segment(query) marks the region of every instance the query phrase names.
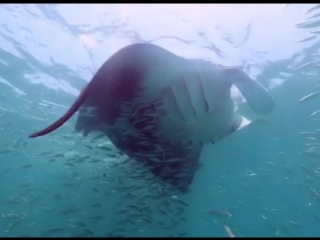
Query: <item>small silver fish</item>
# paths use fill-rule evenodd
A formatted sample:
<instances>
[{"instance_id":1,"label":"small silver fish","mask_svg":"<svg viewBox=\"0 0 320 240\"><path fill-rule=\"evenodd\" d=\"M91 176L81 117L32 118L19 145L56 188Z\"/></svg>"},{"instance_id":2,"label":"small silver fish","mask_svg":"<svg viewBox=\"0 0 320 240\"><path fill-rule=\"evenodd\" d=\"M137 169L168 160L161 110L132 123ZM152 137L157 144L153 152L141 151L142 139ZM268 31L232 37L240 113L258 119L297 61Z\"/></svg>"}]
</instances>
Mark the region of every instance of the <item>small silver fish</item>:
<instances>
[{"instance_id":1,"label":"small silver fish","mask_svg":"<svg viewBox=\"0 0 320 240\"><path fill-rule=\"evenodd\" d=\"M317 91L312 93L308 95L307 95L299 100L298 102L305 102L310 100L314 98L320 94L320 91Z\"/></svg>"},{"instance_id":2,"label":"small silver fish","mask_svg":"<svg viewBox=\"0 0 320 240\"><path fill-rule=\"evenodd\" d=\"M309 115L309 118L311 118L319 114L320 112L320 110L318 110Z\"/></svg>"},{"instance_id":3,"label":"small silver fish","mask_svg":"<svg viewBox=\"0 0 320 240\"><path fill-rule=\"evenodd\" d=\"M44 236L48 236L53 235L57 233L59 233L65 230L64 228L50 228L50 229L43 231L42 235Z\"/></svg>"},{"instance_id":4,"label":"small silver fish","mask_svg":"<svg viewBox=\"0 0 320 240\"><path fill-rule=\"evenodd\" d=\"M291 220L287 220L287 222L296 227L301 227L301 225Z\"/></svg>"},{"instance_id":5,"label":"small silver fish","mask_svg":"<svg viewBox=\"0 0 320 240\"><path fill-rule=\"evenodd\" d=\"M0 118L4 116L5 115L7 115L5 114L9 111L7 110L1 114L0 117Z\"/></svg>"},{"instance_id":6,"label":"small silver fish","mask_svg":"<svg viewBox=\"0 0 320 240\"><path fill-rule=\"evenodd\" d=\"M224 225L224 227L229 237L230 237L234 238L235 236L232 232L230 228L226 225Z\"/></svg>"}]
</instances>

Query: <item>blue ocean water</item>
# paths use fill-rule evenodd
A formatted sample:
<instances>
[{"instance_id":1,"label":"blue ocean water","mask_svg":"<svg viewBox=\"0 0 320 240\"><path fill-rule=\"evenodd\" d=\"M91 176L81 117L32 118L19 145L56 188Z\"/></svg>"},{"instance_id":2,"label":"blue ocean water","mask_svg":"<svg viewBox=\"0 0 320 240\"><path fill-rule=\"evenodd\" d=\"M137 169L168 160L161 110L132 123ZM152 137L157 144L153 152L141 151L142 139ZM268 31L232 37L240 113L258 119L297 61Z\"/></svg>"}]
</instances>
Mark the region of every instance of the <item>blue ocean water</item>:
<instances>
[{"instance_id":1,"label":"blue ocean water","mask_svg":"<svg viewBox=\"0 0 320 240\"><path fill-rule=\"evenodd\" d=\"M319 64L320 5L310 4L219 4L201 5L79 4L1 4L0 9L0 177L1 181L0 202L0 236L37 236L128 237L139 236L162 237L224 237L231 236L314 237L320 235L320 151L319 146L320 134L318 110ZM121 48L134 43L154 43L182 57L204 59L221 65L241 67L246 73L266 87L274 98L276 106L271 114L264 116L265 122L241 129L214 145L209 144L204 147L200 160L202 166L197 172L192 184L190 192L184 195L159 195L159 186L150 187L154 180L153 175L119 153L106 137L93 140L94 136L83 137L74 131L75 116L58 130L42 138L28 139L28 135L49 125L64 113L104 61ZM251 120L257 117L252 111L238 90L234 88L231 93L237 105L237 112ZM313 93L311 97L302 98Z\"/></svg>"}]
</instances>

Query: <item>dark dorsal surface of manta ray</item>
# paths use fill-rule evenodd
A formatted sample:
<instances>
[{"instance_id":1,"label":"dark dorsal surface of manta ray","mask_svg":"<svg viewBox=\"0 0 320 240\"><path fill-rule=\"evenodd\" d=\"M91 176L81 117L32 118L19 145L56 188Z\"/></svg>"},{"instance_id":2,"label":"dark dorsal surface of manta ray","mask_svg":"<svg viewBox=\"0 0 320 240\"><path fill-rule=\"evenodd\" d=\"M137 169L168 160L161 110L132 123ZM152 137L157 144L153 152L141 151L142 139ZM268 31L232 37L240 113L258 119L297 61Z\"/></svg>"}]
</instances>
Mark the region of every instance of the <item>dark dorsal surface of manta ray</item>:
<instances>
[{"instance_id":1,"label":"dark dorsal surface of manta ray","mask_svg":"<svg viewBox=\"0 0 320 240\"><path fill-rule=\"evenodd\" d=\"M196 171L199 167L199 157L203 146L209 142L214 143L242 127L244 118L234 112L234 103L230 96L232 84L238 88L256 114L269 114L273 109L275 104L273 99L266 89L239 69L230 67L225 67L205 61L182 58L156 45L143 43L130 45L121 49L111 56L100 68L70 108L61 118L45 129L29 136L33 138L48 134L61 126L79 109L79 113L75 129L86 137L91 131L102 131L117 148L146 167L163 181L170 184L184 193L188 191Z\"/></svg>"}]
</instances>

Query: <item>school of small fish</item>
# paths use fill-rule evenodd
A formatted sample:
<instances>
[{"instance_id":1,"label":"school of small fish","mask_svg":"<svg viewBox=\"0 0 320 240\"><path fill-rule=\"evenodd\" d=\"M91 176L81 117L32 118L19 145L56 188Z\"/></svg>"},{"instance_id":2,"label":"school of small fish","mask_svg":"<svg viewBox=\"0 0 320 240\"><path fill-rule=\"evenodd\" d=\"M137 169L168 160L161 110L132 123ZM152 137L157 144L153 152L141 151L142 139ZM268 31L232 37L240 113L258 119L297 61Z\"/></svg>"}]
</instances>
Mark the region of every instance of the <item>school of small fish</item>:
<instances>
[{"instance_id":1,"label":"school of small fish","mask_svg":"<svg viewBox=\"0 0 320 240\"><path fill-rule=\"evenodd\" d=\"M188 202L188 194L182 195L174 188L165 184L154 176L150 171L117 150L106 137L100 134L85 138L73 133L69 134L56 134L32 144L26 137L0 143L0 158L7 163L1 169L0 175L3 185L3 190L0 194L0 224L4 229L0 235L6 237L144 237L151 236L161 237L189 237L188 224L190 202ZM315 183L320 177L320 168L310 167L320 160L320 129L300 133L306 142L306 148L296 156L306 160L299 167L299 171L304 174L308 185L305 190L309 195L311 205L315 202L320 202L320 190ZM238 201L233 208L218 209L213 205L208 209L199 209L196 214L203 214L212 219L204 223L218 226L225 231L225 236L232 237L239 237L248 235L232 222L237 209L241 207L247 208L248 204ZM286 237L295 236L295 231L303 228L298 219L288 219L275 223L274 214L280 214L280 209L267 206L261 209L261 220L272 236ZM10 121L10 111L1 111L0 116L0 134L3 139L12 137L7 133L14 126ZM276 161L270 160L267 165L280 169L290 174L294 171L294 167L284 161L280 164ZM316 91L301 98L298 103L305 103L312 100L316 101L320 92ZM243 175L247 178L254 178L262 174L262 169L258 171L246 170ZM320 214L313 213L313 221L320 225ZM214 190L215 195L222 195L224 191L221 187ZM320 114L320 109L310 114L308 118L313 118ZM37 109L44 114L43 110L36 105L31 108ZM287 181L292 185L298 185L294 180ZM279 157L283 156L284 152L278 152ZM256 229L247 228L249 232Z\"/></svg>"},{"instance_id":2,"label":"school of small fish","mask_svg":"<svg viewBox=\"0 0 320 240\"><path fill-rule=\"evenodd\" d=\"M187 201L189 193L182 195L175 189L157 178L146 168L117 150L105 136L100 134L83 138L76 133L65 134L54 134L45 139L32 143L27 138L19 138L15 140L1 143L0 154L3 165L0 174L3 185L3 190L0 194L0 224L4 229L0 236L9 237L144 237L152 236L163 237L186 237L190 235L188 220L191 216L189 210L191 203ZM222 229L227 237L239 237L251 235L247 233L256 228L240 229L233 221L238 208L248 208L248 204L233 199L237 202L233 208L217 208L214 204L209 208L196 210L196 214L203 214L210 220L205 220L203 224L215 225ZM303 228L298 219L288 219L276 223L272 220L275 214L280 214L280 209L266 206L261 209L261 220L272 236L286 237L294 236L296 230ZM299 134L305 138L307 149L300 152L297 156L312 162L320 161L320 129L313 132L303 132ZM320 202L320 189L313 185L313 182L320 178L320 168L312 169L306 161L299 166L301 172L306 174L306 180L309 184L306 190L309 194L311 201ZM10 111L2 111L0 115L0 136L9 138L8 131L13 127L10 121ZM292 166L284 161L280 164L271 160L265 164L277 168L289 173L294 171ZM245 170L243 176L249 179L253 179L264 173L261 168L257 171ZM302 98L299 102L304 102L315 98L318 93L314 93ZM225 190L219 187L213 191L215 196L222 196ZM320 215L314 213L314 220L320 225ZM279 157L285 156L283 152L278 152ZM298 184L290 180L291 185Z\"/></svg>"},{"instance_id":3,"label":"school of small fish","mask_svg":"<svg viewBox=\"0 0 320 240\"><path fill-rule=\"evenodd\" d=\"M159 237L186 237L190 234L188 220L192 214L202 214L210 220L204 220L204 224L215 225L220 227L228 237L242 237L257 229L249 227L241 230L234 221L238 208L248 208L247 203L235 200L236 204L231 208L217 208L213 203L210 208L198 209L190 215L189 209L192 204L188 200L189 193L182 195L175 189L157 178L147 169L136 161L132 161L125 155L117 150L105 136L100 134L84 138L75 133L65 134L55 134L32 143L27 139L22 137L15 139L13 135L8 132L13 128L13 123L9 121L12 113L0 110L0 138L8 140L0 142L0 157L2 166L0 172L2 187L0 194L0 236L5 237L144 237L152 236ZM272 159L264 164L285 172L287 184L299 187L306 193L310 201L309 205L320 204L320 189L317 183L320 178L320 129L298 133L306 143L304 147L295 157L303 159L299 167L291 165L289 161ZM303 224L299 223L299 218L275 220L275 216L281 214L281 210L274 207L266 206L261 209L260 220L270 236L288 237L295 236L296 232L304 228ZM248 179L254 179L262 175L268 174L260 167L257 171L247 169L243 172L242 176ZM320 91L316 91L301 98L298 102L305 104L309 101L316 101ZM305 214L303 210L295 208L288 199L283 199L288 209L296 215ZM302 175L307 185L302 185L293 179L297 170ZM315 224L320 224L320 213L311 212L312 220ZM212 191L215 196L222 196L225 190L219 186ZM320 110L316 110L307 117L313 119L319 115ZM44 110L37 106L33 106L32 110L37 109L45 116ZM277 156L281 158L285 157L285 152L278 152ZM276 182L284 181L279 178Z\"/></svg>"},{"instance_id":4,"label":"school of small fish","mask_svg":"<svg viewBox=\"0 0 320 240\"><path fill-rule=\"evenodd\" d=\"M33 149L34 153L30 154L27 148L31 144L25 139L21 138L13 142L13 146L2 147L0 151L1 159L9 159L26 154L29 160L20 165L13 166L9 163L7 168L2 170L0 177L10 176L9 180L17 174L24 174L24 181L20 182L12 189L6 189L11 195L0 197L1 211L0 225L6 226L6 229L0 236L26 236L59 237L63 236L74 237L112 237L145 236L149 229L155 229L155 234L159 236L173 236L180 237L188 235L184 225L187 221L184 214L189 205L177 191L166 185L146 169L117 150L109 141L105 141L105 136L99 135L87 140L82 140L82 152L76 149L80 145L77 134L69 134L49 139L52 149L44 152L39 142L39 149ZM0 126L1 130L8 129L12 124L1 121ZM53 182L37 182L37 179L45 179L44 175ZM48 221L36 222L42 214ZM74 147L70 149L64 149L67 144ZM12 187L12 180L7 185Z\"/></svg>"},{"instance_id":5,"label":"school of small fish","mask_svg":"<svg viewBox=\"0 0 320 240\"><path fill-rule=\"evenodd\" d=\"M0 158L7 161L6 167L1 169L0 175L2 182L6 183L0 196L0 226L6 227L0 236L13 237L143 237L151 236L164 237L185 237L189 236L188 226L189 210L188 194L182 195L175 189L155 177L150 171L117 150L101 133L91 137L83 138L76 134L56 134L32 144L28 139L19 138L11 142L3 143L0 149ZM206 209L199 209L196 214L203 214L210 218L205 224L220 226L225 232L225 236L234 237L246 236L245 231L238 228L232 221L238 208L248 208L246 203L238 201L233 208L219 209L214 205ZM261 211L261 220L274 236L294 236L294 230L302 228L297 219L286 219L281 223L275 224L272 220L272 214L280 213L279 209L265 206ZM308 142L309 149L302 152L298 156L315 161L320 160L320 155L317 151L320 146L316 141L320 136L320 130L315 132L301 132ZM308 191L312 200L320 203L320 190L312 185L312 181L320 177L320 169L313 170L306 165L300 165L300 170L308 175L307 180L311 182ZM0 115L0 134L2 135L13 126L8 120L11 113L5 112ZM291 166L285 164L279 165L273 160L265 164L290 172L294 171ZM243 173L244 177L252 179L262 174L257 171L247 170ZM216 196L224 194L224 189L218 187L213 191ZM320 217L314 213L314 220L320 223ZM15 181L15 177L23 175L23 180ZM23 158L18 165L13 159ZM282 157L283 152L277 154ZM294 180L290 184L295 185ZM246 231L255 230L250 228Z\"/></svg>"}]
</instances>

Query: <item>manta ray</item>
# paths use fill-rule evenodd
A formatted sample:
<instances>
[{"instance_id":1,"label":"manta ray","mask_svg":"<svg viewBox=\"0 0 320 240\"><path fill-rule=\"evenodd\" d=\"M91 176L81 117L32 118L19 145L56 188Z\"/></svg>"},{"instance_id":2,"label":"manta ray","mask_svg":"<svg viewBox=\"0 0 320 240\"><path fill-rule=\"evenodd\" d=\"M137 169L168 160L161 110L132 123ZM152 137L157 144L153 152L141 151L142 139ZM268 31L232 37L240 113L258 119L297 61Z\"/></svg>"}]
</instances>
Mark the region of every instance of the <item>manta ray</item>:
<instances>
[{"instance_id":1,"label":"manta ray","mask_svg":"<svg viewBox=\"0 0 320 240\"><path fill-rule=\"evenodd\" d=\"M48 134L61 126L67 121L79 110L75 130L86 136L93 131L100 131L122 152L142 164L163 181L173 186L183 193L188 192L195 174L199 166L199 157L203 146L209 143L215 143L244 126L247 120L235 112L234 103L230 95L232 84L237 87L255 113L260 114L269 114L275 106L273 98L264 87L250 77L240 69L233 67L226 67L203 60L187 59L176 55L156 45L142 43L129 45L114 53L100 68L80 94L73 104L61 118L43 130L28 136L33 138Z\"/></svg>"}]
</instances>

